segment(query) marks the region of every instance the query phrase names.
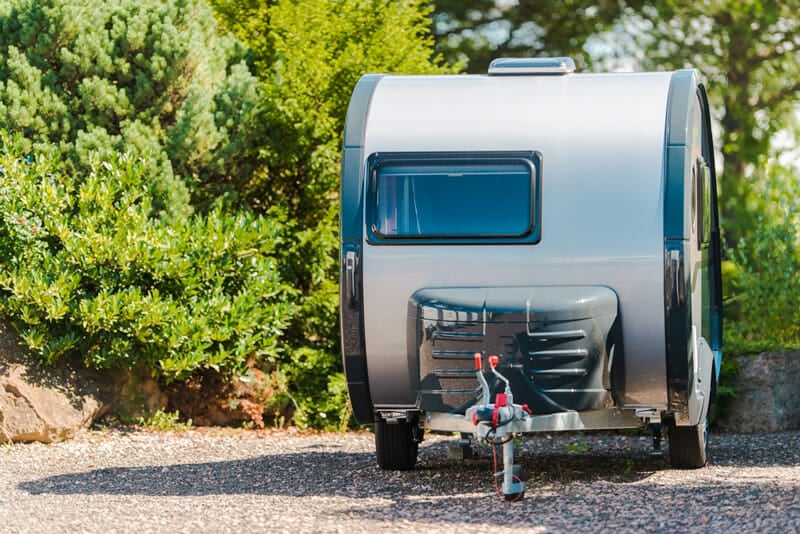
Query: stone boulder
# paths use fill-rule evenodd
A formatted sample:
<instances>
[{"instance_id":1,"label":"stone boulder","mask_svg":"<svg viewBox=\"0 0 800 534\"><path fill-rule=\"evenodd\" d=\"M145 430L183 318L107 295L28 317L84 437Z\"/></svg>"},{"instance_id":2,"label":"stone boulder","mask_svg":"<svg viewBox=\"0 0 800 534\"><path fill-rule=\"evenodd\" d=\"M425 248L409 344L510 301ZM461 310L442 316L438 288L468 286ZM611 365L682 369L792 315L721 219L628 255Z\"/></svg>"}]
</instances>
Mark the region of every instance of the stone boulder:
<instances>
[{"instance_id":1,"label":"stone boulder","mask_svg":"<svg viewBox=\"0 0 800 534\"><path fill-rule=\"evenodd\" d=\"M715 423L723 430L734 432L764 432L794 430L800 429L800 350L787 352L765 352L755 356L733 357L739 370L734 385L736 395Z\"/></svg>"},{"instance_id":2,"label":"stone boulder","mask_svg":"<svg viewBox=\"0 0 800 534\"><path fill-rule=\"evenodd\" d=\"M7 321L0 321L0 442L14 441L19 442L38 441L47 443L66 439L86 428L109 407L113 394L98 374L78 366L61 365L57 366L41 366L18 341L18 335Z\"/></svg>"}]
</instances>

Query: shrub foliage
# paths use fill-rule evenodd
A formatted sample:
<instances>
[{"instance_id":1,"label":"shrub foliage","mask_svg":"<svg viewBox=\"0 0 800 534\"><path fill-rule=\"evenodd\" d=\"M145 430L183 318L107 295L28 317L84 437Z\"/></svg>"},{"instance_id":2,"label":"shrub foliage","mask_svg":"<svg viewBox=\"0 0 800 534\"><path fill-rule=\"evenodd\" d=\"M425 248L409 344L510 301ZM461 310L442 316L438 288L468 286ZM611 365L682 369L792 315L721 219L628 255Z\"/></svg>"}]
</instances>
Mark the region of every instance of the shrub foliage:
<instances>
[{"instance_id":1,"label":"shrub foliage","mask_svg":"<svg viewBox=\"0 0 800 534\"><path fill-rule=\"evenodd\" d=\"M226 214L216 211L173 223L153 217L153 200L148 177L149 161L126 154L89 162L89 173L73 178L55 171L50 159L25 157L5 138L0 157L0 313L12 317L26 344L50 363L68 353L78 354L95 367L132 367L142 363L168 379L185 378L199 369L212 368L234 373L244 373L248 357L277 360L279 339L291 316L293 290L282 283L274 251L284 240L282 224L248 213Z\"/></svg>"},{"instance_id":2,"label":"shrub foliage","mask_svg":"<svg viewBox=\"0 0 800 534\"><path fill-rule=\"evenodd\" d=\"M749 230L748 235L726 251L728 261L723 264L723 283L725 326L725 350L727 354L750 354L768 350L800 349L800 309L797 304L800 300L800 209L796 199L800 175L789 168L778 165L770 165L758 171L751 187L759 192L758 198L753 199L762 215L755 226Z\"/></svg>"},{"instance_id":3,"label":"shrub foliage","mask_svg":"<svg viewBox=\"0 0 800 534\"><path fill-rule=\"evenodd\" d=\"M771 222L762 220L750 237L740 241L737 248L729 251L730 262L726 264L723 278L727 280L725 347L728 352L734 354L754 353L766 350L800 349L800 308L797 303L800 292L800 249L797 242L800 226L792 217L781 221Z\"/></svg>"},{"instance_id":4,"label":"shrub foliage","mask_svg":"<svg viewBox=\"0 0 800 534\"><path fill-rule=\"evenodd\" d=\"M211 10L202 0L132 0L75 2L68 0L11 0L0 5L0 126L23 134L22 141L27 152L63 158L67 171L89 172L92 157L106 158L117 152L145 155L152 184L154 206L169 217L184 217L191 213L190 192L196 202L234 191L234 185L251 175L256 147L251 136L257 82L238 56L240 50L232 38L221 36Z\"/></svg>"}]
</instances>

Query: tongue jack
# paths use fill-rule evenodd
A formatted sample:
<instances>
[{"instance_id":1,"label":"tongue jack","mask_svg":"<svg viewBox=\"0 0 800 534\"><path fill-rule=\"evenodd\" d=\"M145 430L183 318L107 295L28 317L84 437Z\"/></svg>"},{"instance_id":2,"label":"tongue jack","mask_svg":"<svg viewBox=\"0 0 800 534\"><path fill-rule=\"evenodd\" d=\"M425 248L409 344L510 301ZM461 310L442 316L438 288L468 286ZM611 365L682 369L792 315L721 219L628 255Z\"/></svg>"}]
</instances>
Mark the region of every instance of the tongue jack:
<instances>
[{"instance_id":1,"label":"tongue jack","mask_svg":"<svg viewBox=\"0 0 800 534\"><path fill-rule=\"evenodd\" d=\"M476 376L482 390L482 403L467 410L466 417L475 424L478 438L491 444L493 449L498 445L503 445L503 470L494 473L496 484L498 479L502 476L502 487L497 489L503 500L513 502L522 499L526 487L520 466L513 463L514 445L514 434L506 429L509 422L521 420L532 415L527 405L518 405L513 403L513 395L509 380L497 370L501 358L496 355L490 355L488 361L492 374L505 385L504 392L495 394L495 403L490 403L491 389L482 370L482 353L476 352L474 356Z\"/></svg>"}]
</instances>

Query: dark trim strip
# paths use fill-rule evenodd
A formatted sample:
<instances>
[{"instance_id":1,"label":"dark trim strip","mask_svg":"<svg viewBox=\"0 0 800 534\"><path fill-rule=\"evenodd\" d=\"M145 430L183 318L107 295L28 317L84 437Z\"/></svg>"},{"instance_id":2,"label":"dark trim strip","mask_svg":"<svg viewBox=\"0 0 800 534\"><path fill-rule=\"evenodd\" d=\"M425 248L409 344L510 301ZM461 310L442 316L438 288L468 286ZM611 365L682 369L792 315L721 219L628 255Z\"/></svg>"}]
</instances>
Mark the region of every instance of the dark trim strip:
<instances>
[{"instance_id":1,"label":"dark trim strip","mask_svg":"<svg viewBox=\"0 0 800 534\"><path fill-rule=\"evenodd\" d=\"M361 250L363 238L363 207L364 157L363 150L366 121L372 97L381 75L365 75L359 81L353 91L346 120L342 161L340 200L340 321L343 364L354 417L361 424L374 423L374 409L370 394L363 318Z\"/></svg>"},{"instance_id":2,"label":"dark trim strip","mask_svg":"<svg viewBox=\"0 0 800 534\"><path fill-rule=\"evenodd\" d=\"M692 158L689 135L690 115L696 95L697 86L696 75L693 70L682 70L674 73L670 83L667 105L665 140L664 243L664 280L665 338L668 408L670 412L688 414L688 400L690 371L689 367L691 315L689 270L685 266L689 259L689 239L691 235L691 217L686 212L687 186L685 173L689 163L686 158Z\"/></svg>"},{"instance_id":3,"label":"dark trim strip","mask_svg":"<svg viewBox=\"0 0 800 534\"><path fill-rule=\"evenodd\" d=\"M719 223L717 184L717 176L715 162L709 106L706 91L704 85L699 83L697 91L703 108L704 127L709 134L704 140L703 151L709 166L711 177L710 181L711 189L711 234L710 239L709 262L711 285L711 325L709 339L710 346L715 355L715 369L718 380L721 365L722 353L723 322L722 285L721 260L721 235Z\"/></svg>"}]
</instances>

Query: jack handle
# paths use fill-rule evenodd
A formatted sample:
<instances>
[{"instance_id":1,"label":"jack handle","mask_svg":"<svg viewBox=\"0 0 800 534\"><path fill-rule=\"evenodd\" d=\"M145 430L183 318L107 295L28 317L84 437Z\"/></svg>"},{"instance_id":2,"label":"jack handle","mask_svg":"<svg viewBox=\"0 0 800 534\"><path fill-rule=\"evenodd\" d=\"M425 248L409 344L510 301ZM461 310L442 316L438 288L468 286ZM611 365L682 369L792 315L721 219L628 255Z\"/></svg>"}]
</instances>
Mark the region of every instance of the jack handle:
<instances>
[{"instance_id":1,"label":"jack handle","mask_svg":"<svg viewBox=\"0 0 800 534\"><path fill-rule=\"evenodd\" d=\"M511 392L510 383L505 377L496 370L496 368L499 362L499 357L496 355L490 355L489 358L489 362L493 373L498 379L502 380L505 384L505 392L510 398Z\"/></svg>"},{"instance_id":2,"label":"jack handle","mask_svg":"<svg viewBox=\"0 0 800 534\"><path fill-rule=\"evenodd\" d=\"M491 393L487 382L482 370L482 352L475 352L474 357L475 363L476 375L482 390L482 404L485 408L489 406L490 396ZM497 358L493 356L489 358L491 364L491 358Z\"/></svg>"}]
</instances>

